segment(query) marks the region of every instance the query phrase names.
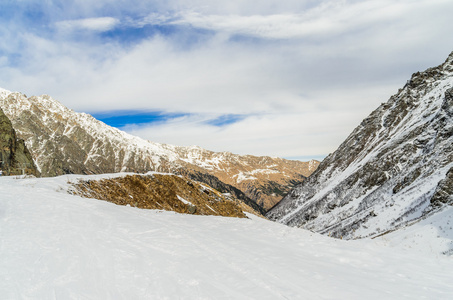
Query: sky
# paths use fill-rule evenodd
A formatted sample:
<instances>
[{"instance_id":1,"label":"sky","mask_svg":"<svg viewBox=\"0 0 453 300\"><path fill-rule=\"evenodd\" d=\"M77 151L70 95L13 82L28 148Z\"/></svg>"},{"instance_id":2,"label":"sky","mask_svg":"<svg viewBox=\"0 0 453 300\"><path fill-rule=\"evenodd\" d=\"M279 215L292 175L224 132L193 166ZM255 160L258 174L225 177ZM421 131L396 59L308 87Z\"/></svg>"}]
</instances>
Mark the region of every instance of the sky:
<instances>
[{"instance_id":1,"label":"sky","mask_svg":"<svg viewBox=\"0 0 453 300\"><path fill-rule=\"evenodd\" d=\"M451 16L453 0L317 0L214 1L200 0L97 0L2 0L0 4L0 87L12 91L20 91L28 96L47 94L75 111L88 113L112 126L154 142L184 146L195 145L214 151L228 151L240 154L264 155L305 160L322 158L334 151L362 120L406 83L411 74L441 64L453 49L451 34Z\"/></svg>"}]
</instances>

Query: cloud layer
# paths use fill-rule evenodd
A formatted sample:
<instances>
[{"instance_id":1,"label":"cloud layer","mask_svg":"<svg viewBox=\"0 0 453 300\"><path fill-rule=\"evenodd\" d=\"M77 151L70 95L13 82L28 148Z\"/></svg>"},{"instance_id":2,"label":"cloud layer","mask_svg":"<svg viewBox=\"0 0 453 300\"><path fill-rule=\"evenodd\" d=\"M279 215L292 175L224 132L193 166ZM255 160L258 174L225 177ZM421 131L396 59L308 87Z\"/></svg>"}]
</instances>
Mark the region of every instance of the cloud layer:
<instances>
[{"instance_id":1,"label":"cloud layer","mask_svg":"<svg viewBox=\"0 0 453 300\"><path fill-rule=\"evenodd\" d=\"M103 32L111 30L120 23L119 20L111 17L101 17L97 18L90 18L71 20L60 21L55 23L57 29L66 33L73 31L84 30L89 30L94 31Z\"/></svg>"},{"instance_id":2,"label":"cloud layer","mask_svg":"<svg viewBox=\"0 0 453 300\"><path fill-rule=\"evenodd\" d=\"M156 111L173 116L159 122L125 126L125 130L154 141L185 145L196 144L212 150L287 157L321 156L333 151L358 123L402 86L412 73L441 63L453 49L448 26L453 3L447 0L355 1L268 1L258 5L256 1L206 1L122 1L25 1L0 4L0 87L30 94L49 94L71 108L90 113L121 111ZM241 116L225 122L215 122L232 115Z\"/></svg>"}]
</instances>

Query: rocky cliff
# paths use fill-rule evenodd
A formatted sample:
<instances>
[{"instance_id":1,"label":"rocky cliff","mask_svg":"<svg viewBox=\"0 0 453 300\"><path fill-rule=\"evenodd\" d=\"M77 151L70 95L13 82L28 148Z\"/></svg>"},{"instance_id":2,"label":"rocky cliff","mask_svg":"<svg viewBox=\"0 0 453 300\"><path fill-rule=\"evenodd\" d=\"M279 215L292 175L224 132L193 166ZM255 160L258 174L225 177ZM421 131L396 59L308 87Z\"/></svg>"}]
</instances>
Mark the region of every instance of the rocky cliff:
<instances>
[{"instance_id":1,"label":"rocky cliff","mask_svg":"<svg viewBox=\"0 0 453 300\"><path fill-rule=\"evenodd\" d=\"M5 114L10 118L20 138L24 139L43 176L53 176L72 173L83 174L96 174L122 172L135 172L144 173L151 171L191 174L199 180L203 178L209 180L209 176L200 176L200 174L215 176L226 186L231 186L242 191L247 198L251 199L265 209L272 207L295 185L301 182L316 169L318 161L309 162L291 161L278 158L234 155L228 152L213 152L197 147L181 147L150 142L130 135L109 126L84 113L77 113L67 108L57 101L46 95L38 97L27 97L23 94L0 90L0 105L5 108Z\"/></svg>"},{"instance_id":2,"label":"rocky cliff","mask_svg":"<svg viewBox=\"0 0 453 300\"><path fill-rule=\"evenodd\" d=\"M2 170L2 175L30 175L39 176L39 174L30 153L25 145L24 141L17 138L16 133L10 121L1 108L0 109L0 170Z\"/></svg>"},{"instance_id":3,"label":"rocky cliff","mask_svg":"<svg viewBox=\"0 0 453 300\"><path fill-rule=\"evenodd\" d=\"M268 218L288 225L301 227L336 237L351 238L372 237L398 228L441 210L444 205L453 203L452 189L453 163L453 52L442 65L414 74L404 87L367 117L336 150L323 161L315 173L289 193L283 200L267 213Z\"/></svg>"}]
</instances>

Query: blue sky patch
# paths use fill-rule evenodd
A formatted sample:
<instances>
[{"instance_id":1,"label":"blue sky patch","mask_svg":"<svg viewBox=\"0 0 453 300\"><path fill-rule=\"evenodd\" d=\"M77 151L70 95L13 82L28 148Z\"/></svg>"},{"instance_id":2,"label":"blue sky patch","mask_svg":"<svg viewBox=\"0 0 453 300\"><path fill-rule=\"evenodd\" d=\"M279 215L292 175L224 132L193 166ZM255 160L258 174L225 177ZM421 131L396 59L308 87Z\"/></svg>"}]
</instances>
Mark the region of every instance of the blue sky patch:
<instances>
[{"instance_id":1,"label":"blue sky patch","mask_svg":"<svg viewBox=\"0 0 453 300\"><path fill-rule=\"evenodd\" d=\"M91 114L93 117L105 123L110 126L120 128L129 125L138 125L167 122L173 119L190 116L190 113L168 113L160 111L143 112L141 111L114 111L112 112L104 112ZM246 118L246 115L228 114L213 118L201 122L210 125L220 127L232 124L240 121Z\"/></svg>"},{"instance_id":2,"label":"blue sky patch","mask_svg":"<svg viewBox=\"0 0 453 300\"><path fill-rule=\"evenodd\" d=\"M246 116L242 115L233 114L229 114L227 115L223 115L214 119L210 120L206 122L207 124L215 126L220 127L238 122L244 119L245 119Z\"/></svg>"},{"instance_id":3,"label":"blue sky patch","mask_svg":"<svg viewBox=\"0 0 453 300\"><path fill-rule=\"evenodd\" d=\"M177 118L189 115L190 114L178 114L176 113L172 114L161 112L149 112L127 111L117 111L113 112L98 113L92 114L93 117L105 123L110 126L119 128L128 125L139 125L143 124L163 122L167 121L171 119Z\"/></svg>"},{"instance_id":4,"label":"blue sky patch","mask_svg":"<svg viewBox=\"0 0 453 300\"><path fill-rule=\"evenodd\" d=\"M146 25L139 28L135 27L131 27L121 26L112 30L101 33L101 38L108 39L117 40L125 44L134 44L153 36L157 34L164 35L171 35L176 32L175 26Z\"/></svg>"}]
</instances>

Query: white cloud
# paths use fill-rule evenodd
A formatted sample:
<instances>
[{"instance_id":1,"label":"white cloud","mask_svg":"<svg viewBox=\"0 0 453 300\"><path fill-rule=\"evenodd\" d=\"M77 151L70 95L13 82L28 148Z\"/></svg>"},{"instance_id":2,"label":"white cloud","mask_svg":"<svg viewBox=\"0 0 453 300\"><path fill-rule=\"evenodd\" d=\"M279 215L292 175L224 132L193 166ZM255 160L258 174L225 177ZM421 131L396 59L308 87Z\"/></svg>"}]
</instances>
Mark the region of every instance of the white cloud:
<instances>
[{"instance_id":1,"label":"white cloud","mask_svg":"<svg viewBox=\"0 0 453 300\"><path fill-rule=\"evenodd\" d=\"M195 12L188 12L183 14L180 19L168 23L173 24L188 24L195 27L217 31L223 31L232 34L238 34L247 35L265 38L288 39L295 38L301 38L309 36L328 35L336 35L347 29L349 19L329 18L327 15L320 18L315 18L309 13L301 14L257 15L248 16L232 15L205 15Z\"/></svg>"},{"instance_id":2,"label":"white cloud","mask_svg":"<svg viewBox=\"0 0 453 300\"><path fill-rule=\"evenodd\" d=\"M130 133L150 140L179 145L197 145L215 151L229 151L234 153L276 156L282 157L311 156L325 155L334 150L332 143L339 144L347 135L338 135L338 131L346 132L352 129L351 122L355 117L352 112L332 112L319 112L303 114L267 114L248 117L236 123L221 127L213 126L206 123L204 116L191 116L180 118L164 123L140 126L130 126L123 129ZM323 122L319 122L319 119L328 118Z\"/></svg>"},{"instance_id":3,"label":"white cloud","mask_svg":"<svg viewBox=\"0 0 453 300\"><path fill-rule=\"evenodd\" d=\"M326 36L333 36L341 34L353 29L366 30L380 24L397 22L400 18L421 10L445 3L443 0L431 1L403 1L375 0L373 1L321 1L319 5L303 9L298 13L274 13L256 14L230 14L223 12L223 14L215 14L203 13L195 10L178 12L173 15L168 14L164 16L154 13L142 20L143 24L172 24L189 25L200 28L232 34L239 34L267 38L285 39Z\"/></svg>"},{"instance_id":4,"label":"white cloud","mask_svg":"<svg viewBox=\"0 0 453 300\"><path fill-rule=\"evenodd\" d=\"M0 59L0 87L32 94L49 94L75 110L89 112L130 109L190 113L192 116L146 127L132 128L128 130L155 141L184 145L196 144L213 150L288 157L326 154L333 151L360 121L406 82L412 73L440 63L453 48L448 25L453 2L444 0L370 1L269 1L258 5L256 1L220 1L213 5L211 1L117 1L113 11L142 11L142 18L112 13L112 17L72 18L62 15L56 28L69 32L85 30L91 33L89 39L73 39L72 35L61 34L51 37L30 32L20 34L20 26L0 26L0 50L13 54ZM165 26L179 24L170 28L171 33L156 33L126 46L119 40L95 39L96 33L127 26L139 29L149 24ZM250 116L238 122L222 127L206 125L207 118L227 114L241 114ZM91 17L104 6L98 1L93 9L89 1L81 1ZM146 8L158 3L151 11ZM242 39L236 35L252 37Z\"/></svg>"},{"instance_id":5,"label":"white cloud","mask_svg":"<svg viewBox=\"0 0 453 300\"><path fill-rule=\"evenodd\" d=\"M298 108L293 111L281 111L277 110L273 113L269 113L246 116L238 122L221 127L210 125L210 120L215 119L219 115L211 114L203 114L185 116L154 124L134 125L121 128L125 131L152 141L186 146L198 145L207 149L217 151L229 151L234 153L276 156L281 157L295 157L300 156L315 157L333 152L338 146L349 134L379 103L379 99L388 99L388 88L376 87L367 87L367 88L338 92L340 90L326 91L318 95L319 99L315 99L316 104L307 103L304 108ZM369 101L375 104L370 105Z\"/></svg>"},{"instance_id":6,"label":"white cloud","mask_svg":"<svg viewBox=\"0 0 453 300\"><path fill-rule=\"evenodd\" d=\"M65 32L79 30L86 30L102 32L111 30L117 26L120 22L118 19L110 17L101 17L97 18L89 18L73 20L68 20L56 22L56 26L58 30Z\"/></svg>"},{"instance_id":7,"label":"white cloud","mask_svg":"<svg viewBox=\"0 0 453 300\"><path fill-rule=\"evenodd\" d=\"M7 56L0 56L0 67L5 66L9 63L7 62L9 61Z\"/></svg>"}]
</instances>

